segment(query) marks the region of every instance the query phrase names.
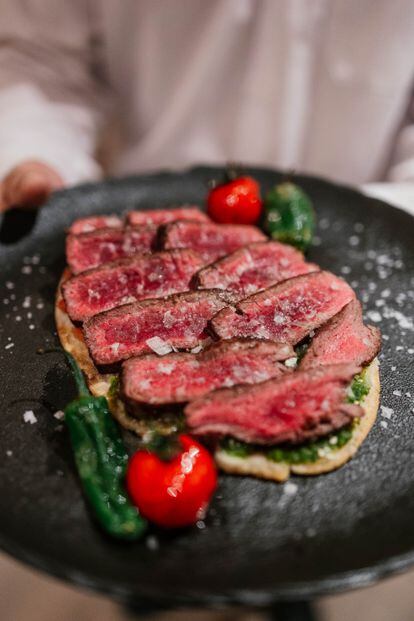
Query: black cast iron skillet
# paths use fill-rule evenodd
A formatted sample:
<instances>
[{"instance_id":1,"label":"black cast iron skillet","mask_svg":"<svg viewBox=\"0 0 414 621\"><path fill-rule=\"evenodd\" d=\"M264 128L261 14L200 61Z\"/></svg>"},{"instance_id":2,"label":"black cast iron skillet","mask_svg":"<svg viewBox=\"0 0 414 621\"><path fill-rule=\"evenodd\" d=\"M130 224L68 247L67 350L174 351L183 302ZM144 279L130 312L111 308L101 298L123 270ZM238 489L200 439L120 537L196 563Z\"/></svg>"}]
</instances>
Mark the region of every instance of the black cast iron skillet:
<instances>
[{"instance_id":1,"label":"black cast iron skillet","mask_svg":"<svg viewBox=\"0 0 414 621\"><path fill-rule=\"evenodd\" d=\"M8 222L3 222L0 238L0 380L1 407L0 446L0 546L19 559L69 581L106 592L117 599L162 607L183 604L240 604L264 606L281 599L300 599L367 584L410 565L414 559L414 463L413 362L414 358L413 293L414 274L413 219L404 212L345 187L307 176L295 178L313 198L320 226L308 259L345 277L354 286L372 321L377 319L385 337L381 358L382 396L383 413L355 458L339 471L315 478L292 478L289 486L223 475L205 526L171 534L153 531L150 538L136 544L120 544L105 537L90 519L76 478L65 428L52 414L63 407L76 393L69 373L60 355L37 356L37 348L56 344L53 309L55 289L64 264L65 228L77 217L88 214L120 212L134 208L146 209L182 202L204 203L208 179L221 175L221 169L199 168L180 174L163 173L84 186L56 194L38 215L31 232L15 242ZM270 170L251 169L264 191L282 177ZM37 424L24 423L23 413L33 409Z\"/></svg>"}]
</instances>

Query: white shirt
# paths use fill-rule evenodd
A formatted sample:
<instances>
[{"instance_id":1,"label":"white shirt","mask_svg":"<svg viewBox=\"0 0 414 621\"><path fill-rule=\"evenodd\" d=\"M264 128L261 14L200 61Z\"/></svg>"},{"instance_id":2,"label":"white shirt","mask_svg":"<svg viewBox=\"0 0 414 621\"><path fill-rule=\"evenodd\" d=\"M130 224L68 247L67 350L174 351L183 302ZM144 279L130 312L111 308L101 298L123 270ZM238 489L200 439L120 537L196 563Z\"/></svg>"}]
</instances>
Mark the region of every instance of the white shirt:
<instances>
[{"instance_id":1,"label":"white shirt","mask_svg":"<svg viewBox=\"0 0 414 621\"><path fill-rule=\"evenodd\" d=\"M102 174L94 155L101 127L115 114L122 126L120 146L109 173L124 174L168 167L177 168L197 163L220 163L232 161L301 170L356 184L385 179L414 180L414 127L409 123L414 73L414 2L410 0L127 0L0 0L0 177L20 161L36 158L48 162L60 172L67 184L98 178Z\"/></svg>"}]
</instances>

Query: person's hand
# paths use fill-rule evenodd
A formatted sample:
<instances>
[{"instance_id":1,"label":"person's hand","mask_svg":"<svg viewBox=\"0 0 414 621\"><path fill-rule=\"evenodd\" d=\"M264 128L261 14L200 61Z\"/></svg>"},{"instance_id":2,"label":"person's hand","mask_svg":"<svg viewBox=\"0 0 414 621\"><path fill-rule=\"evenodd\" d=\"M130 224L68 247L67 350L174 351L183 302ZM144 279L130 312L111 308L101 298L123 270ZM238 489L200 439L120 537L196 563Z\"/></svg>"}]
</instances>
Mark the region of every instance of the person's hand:
<instances>
[{"instance_id":1,"label":"person's hand","mask_svg":"<svg viewBox=\"0 0 414 621\"><path fill-rule=\"evenodd\" d=\"M59 174L53 169L44 163L35 161L27 161L15 167L11 170L0 184L0 213L15 207L27 208L34 207L38 207L45 203L52 191L63 187L63 181Z\"/></svg>"}]
</instances>

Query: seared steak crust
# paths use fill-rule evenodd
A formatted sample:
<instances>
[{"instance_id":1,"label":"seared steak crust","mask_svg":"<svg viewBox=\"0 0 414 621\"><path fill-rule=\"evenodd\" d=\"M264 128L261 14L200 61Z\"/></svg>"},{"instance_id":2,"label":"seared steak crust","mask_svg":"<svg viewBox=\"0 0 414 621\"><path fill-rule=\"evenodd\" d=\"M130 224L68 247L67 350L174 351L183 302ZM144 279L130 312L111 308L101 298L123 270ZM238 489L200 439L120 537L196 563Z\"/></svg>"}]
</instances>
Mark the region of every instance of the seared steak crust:
<instances>
[{"instance_id":1,"label":"seared steak crust","mask_svg":"<svg viewBox=\"0 0 414 621\"><path fill-rule=\"evenodd\" d=\"M363 323L361 303L355 298L322 327L318 331L314 337L300 364L301 369L305 369L316 366L343 363L352 363L364 366L371 362L379 352L381 345L381 336L378 328L371 326L365 326Z\"/></svg>"},{"instance_id":2,"label":"seared steak crust","mask_svg":"<svg viewBox=\"0 0 414 621\"><path fill-rule=\"evenodd\" d=\"M319 267L314 264L305 262L302 253L291 246L274 241L266 241L249 244L218 260L214 263L200 270L196 277L196 284L200 289L219 288L233 291L240 300L262 290L293 277L319 270Z\"/></svg>"},{"instance_id":3,"label":"seared steak crust","mask_svg":"<svg viewBox=\"0 0 414 621\"><path fill-rule=\"evenodd\" d=\"M65 282L62 289L68 312L73 321L83 321L99 313L113 308L120 305L149 298L157 298L188 290L192 277L204 263L202 257L194 251L186 249L182 249L149 254L139 255L105 264L97 268L83 272Z\"/></svg>"},{"instance_id":4,"label":"seared steak crust","mask_svg":"<svg viewBox=\"0 0 414 621\"><path fill-rule=\"evenodd\" d=\"M79 234L91 232L105 228L122 228L123 224L122 219L115 215L99 215L97 216L91 216L75 220L69 228L68 232L74 234Z\"/></svg>"},{"instance_id":5,"label":"seared steak crust","mask_svg":"<svg viewBox=\"0 0 414 621\"><path fill-rule=\"evenodd\" d=\"M313 330L322 325L354 298L354 293L345 281L328 272L320 271L296 277L253 295L238 303L235 308L226 308L212 318L211 327L216 336L223 339L243 337L252 337L285 342L295 345Z\"/></svg>"},{"instance_id":6,"label":"seared steak crust","mask_svg":"<svg viewBox=\"0 0 414 621\"><path fill-rule=\"evenodd\" d=\"M285 442L298 443L322 436L349 423L355 418L364 415L361 406L346 403L346 389L355 374L360 371L360 367L352 365L334 365L295 372L251 386L241 386L218 390L192 402L185 409L186 420L192 432L201 435L212 434L221 436L228 435L247 442L272 445Z\"/></svg>"},{"instance_id":7,"label":"seared steak crust","mask_svg":"<svg viewBox=\"0 0 414 621\"><path fill-rule=\"evenodd\" d=\"M179 220L189 220L201 222L210 222L210 218L196 206L180 206L182 207L163 209L156 209L144 211L132 211L127 214L127 222L132 226L153 224L157 226Z\"/></svg>"},{"instance_id":8,"label":"seared steak crust","mask_svg":"<svg viewBox=\"0 0 414 621\"><path fill-rule=\"evenodd\" d=\"M150 225L149 226L129 227L125 229L109 228L103 228L99 230L77 235L69 234L66 240L66 253L67 261L74 275L105 263L130 256L137 253L149 252L152 248L157 234L157 227Z\"/></svg>"},{"instance_id":9,"label":"seared steak crust","mask_svg":"<svg viewBox=\"0 0 414 621\"><path fill-rule=\"evenodd\" d=\"M231 296L224 291L208 290L181 293L158 299L150 299L122 306L94 316L83 324L85 339L95 363L102 365L109 365L133 356L154 351L161 354L169 353L173 349L188 350L205 344L209 341L206 331L207 322L212 316L231 302Z\"/></svg>"},{"instance_id":10,"label":"seared steak crust","mask_svg":"<svg viewBox=\"0 0 414 621\"><path fill-rule=\"evenodd\" d=\"M251 384L264 381L287 372L287 368L279 362L294 355L293 349L287 344L250 340L235 340L215 343L198 354L186 353L170 353L161 358L153 353L130 359L123 363L121 379L123 396L129 401L157 405L188 402L216 389L241 384Z\"/></svg>"},{"instance_id":11,"label":"seared steak crust","mask_svg":"<svg viewBox=\"0 0 414 621\"><path fill-rule=\"evenodd\" d=\"M160 241L161 247L165 249L180 248L191 248L201 253L207 260L211 262L222 256L226 255L247 244L257 241L264 241L268 238L256 227L247 225L230 225L210 223L204 223L188 221L177 221L160 228Z\"/></svg>"}]
</instances>

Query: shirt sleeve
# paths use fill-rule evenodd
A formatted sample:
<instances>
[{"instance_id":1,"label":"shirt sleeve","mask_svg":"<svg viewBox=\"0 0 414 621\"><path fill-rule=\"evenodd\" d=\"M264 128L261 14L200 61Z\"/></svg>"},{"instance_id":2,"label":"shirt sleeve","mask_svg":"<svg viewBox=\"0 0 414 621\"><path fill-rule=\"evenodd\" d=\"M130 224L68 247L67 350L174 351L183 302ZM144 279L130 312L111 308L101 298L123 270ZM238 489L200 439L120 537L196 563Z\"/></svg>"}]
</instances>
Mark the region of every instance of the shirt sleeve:
<instances>
[{"instance_id":1,"label":"shirt sleeve","mask_svg":"<svg viewBox=\"0 0 414 621\"><path fill-rule=\"evenodd\" d=\"M387 180L394 182L414 182L414 96L409 106L408 113L406 119L397 135L396 141L387 175Z\"/></svg>"},{"instance_id":2,"label":"shirt sleeve","mask_svg":"<svg viewBox=\"0 0 414 621\"><path fill-rule=\"evenodd\" d=\"M101 171L94 157L98 132L107 110L108 91L106 87L100 60L101 44L98 25L92 10L93 4L91 0L71 0L67 2L57 2L53 0L0 0L1 15L0 26L0 179L13 167L28 159L36 159L47 163L58 171L67 185L99 178Z\"/></svg>"}]
</instances>

